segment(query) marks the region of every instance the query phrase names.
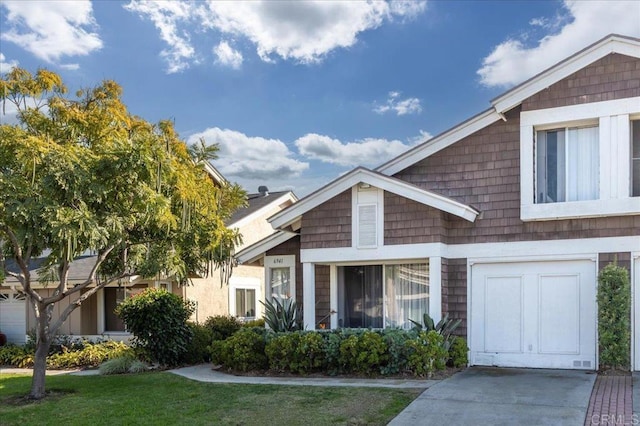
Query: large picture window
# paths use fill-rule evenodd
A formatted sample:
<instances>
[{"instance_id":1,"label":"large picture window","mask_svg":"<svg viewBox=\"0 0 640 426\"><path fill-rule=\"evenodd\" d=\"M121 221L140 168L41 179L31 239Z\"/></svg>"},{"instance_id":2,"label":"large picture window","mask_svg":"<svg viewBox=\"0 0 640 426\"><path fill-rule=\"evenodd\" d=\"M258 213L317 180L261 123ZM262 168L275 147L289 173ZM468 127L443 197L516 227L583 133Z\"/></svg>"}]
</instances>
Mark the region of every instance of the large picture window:
<instances>
[{"instance_id":1,"label":"large picture window","mask_svg":"<svg viewBox=\"0 0 640 426\"><path fill-rule=\"evenodd\" d=\"M389 327L409 329L414 325L408 320L413 320L421 322L423 314L429 312L429 270L428 263L343 266L338 267L338 326L348 328L376 328Z\"/></svg>"},{"instance_id":2,"label":"large picture window","mask_svg":"<svg viewBox=\"0 0 640 426\"><path fill-rule=\"evenodd\" d=\"M537 133L536 156L536 203L540 204L570 201L596 200L599 195L599 157L598 126L577 128L567 128L539 131Z\"/></svg>"}]
</instances>

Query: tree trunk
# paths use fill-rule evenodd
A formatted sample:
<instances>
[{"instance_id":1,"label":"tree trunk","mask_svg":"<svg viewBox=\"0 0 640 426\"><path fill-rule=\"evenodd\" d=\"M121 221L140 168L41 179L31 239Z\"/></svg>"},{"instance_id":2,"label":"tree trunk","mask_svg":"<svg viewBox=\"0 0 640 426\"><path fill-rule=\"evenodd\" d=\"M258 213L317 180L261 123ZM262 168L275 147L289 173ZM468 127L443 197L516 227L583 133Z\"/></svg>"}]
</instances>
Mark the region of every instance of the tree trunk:
<instances>
[{"instance_id":1,"label":"tree trunk","mask_svg":"<svg viewBox=\"0 0 640 426\"><path fill-rule=\"evenodd\" d=\"M46 360L50 345L50 341L46 341L40 340L37 345L34 362L31 390L29 396L32 399L42 399L45 395Z\"/></svg>"}]
</instances>

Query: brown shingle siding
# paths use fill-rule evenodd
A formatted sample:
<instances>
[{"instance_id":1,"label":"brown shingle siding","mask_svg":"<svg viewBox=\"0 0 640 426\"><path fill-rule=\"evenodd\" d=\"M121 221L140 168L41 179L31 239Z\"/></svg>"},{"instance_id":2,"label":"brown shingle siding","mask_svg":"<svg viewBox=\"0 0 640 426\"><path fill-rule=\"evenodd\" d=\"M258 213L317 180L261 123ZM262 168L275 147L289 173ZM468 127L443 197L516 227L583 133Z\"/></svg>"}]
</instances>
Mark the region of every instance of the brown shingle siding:
<instances>
[{"instance_id":1,"label":"brown shingle siding","mask_svg":"<svg viewBox=\"0 0 640 426\"><path fill-rule=\"evenodd\" d=\"M349 189L336 196L317 207L305 213L302 218L301 241L301 247L305 249L320 248L347 247L351 246L351 190Z\"/></svg>"},{"instance_id":2,"label":"brown shingle siding","mask_svg":"<svg viewBox=\"0 0 640 426\"><path fill-rule=\"evenodd\" d=\"M447 313L451 319L461 319L462 323L455 333L457 335L466 337L467 329L467 263L466 259L443 259L442 270L442 301L443 315Z\"/></svg>"},{"instance_id":3,"label":"brown shingle siding","mask_svg":"<svg viewBox=\"0 0 640 426\"><path fill-rule=\"evenodd\" d=\"M316 324L324 324L325 328L330 329L330 319L329 315L330 309L330 267L326 265L315 265L315 287L316 309Z\"/></svg>"},{"instance_id":4,"label":"brown shingle siding","mask_svg":"<svg viewBox=\"0 0 640 426\"><path fill-rule=\"evenodd\" d=\"M618 54L611 54L582 69L525 100L522 104L523 111L557 107L640 96L640 59Z\"/></svg>"}]
</instances>

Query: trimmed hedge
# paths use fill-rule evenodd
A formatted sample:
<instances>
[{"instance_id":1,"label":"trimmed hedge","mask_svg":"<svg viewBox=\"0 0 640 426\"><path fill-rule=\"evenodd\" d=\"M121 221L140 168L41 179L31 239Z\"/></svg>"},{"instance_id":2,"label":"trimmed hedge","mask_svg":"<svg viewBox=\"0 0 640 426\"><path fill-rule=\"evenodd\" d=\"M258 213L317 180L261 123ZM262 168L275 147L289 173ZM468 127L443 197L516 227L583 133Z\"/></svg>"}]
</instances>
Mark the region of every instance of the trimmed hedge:
<instances>
[{"instance_id":1,"label":"trimmed hedge","mask_svg":"<svg viewBox=\"0 0 640 426\"><path fill-rule=\"evenodd\" d=\"M631 294L628 270L615 264L609 264L600 271L598 278L598 292L597 296L598 308L598 327L600 356L599 354L600 365L604 367L628 369L630 365L630 342Z\"/></svg>"},{"instance_id":2,"label":"trimmed hedge","mask_svg":"<svg viewBox=\"0 0 640 426\"><path fill-rule=\"evenodd\" d=\"M457 337L447 352L443 337L434 331L410 331L395 329L379 330L357 329L343 329L327 331L300 331L275 333L259 328L243 328L225 341L214 341L211 347L212 362L224 365L227 370L244 372L270 369L274 371L301 374L315 373L373 375L407 374L430 377L435 371L443 370L447 364L457 367L467 365L467 349L465 340Z\"/></svg>"}]
</instances>

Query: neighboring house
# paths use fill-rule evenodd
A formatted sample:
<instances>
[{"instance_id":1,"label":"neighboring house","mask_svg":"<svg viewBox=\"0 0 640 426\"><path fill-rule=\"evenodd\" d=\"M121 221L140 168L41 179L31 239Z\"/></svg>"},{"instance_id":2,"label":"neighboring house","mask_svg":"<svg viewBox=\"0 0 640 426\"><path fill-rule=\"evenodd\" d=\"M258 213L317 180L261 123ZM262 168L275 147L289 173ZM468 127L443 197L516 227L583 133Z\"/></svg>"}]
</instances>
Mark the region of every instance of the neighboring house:
<instances>
[{"instance_id":1,"label":"neighboring house","mask_svg":"<svg viewBox=\"0 0 640 426\"><path fill-rule=\"evenodd\" d=\"M640 39L611 35L492 100L490 108L373 170L358 167L268 219L278 232L237 254L240 263L265 265L266 295L277 296L283 288L302 305L306 329L348 327L411 327L410 319L419 320L425 311L438 321L445 314L464 320L459 330L470 346L470 364L521 367L597 369L597 272L614 259L631 270L634 293L634 369L640 369Z\"/></svg>"},{"instance_id":2,"label":"neighboring house","mask_svg":"<svg viewBox=\"0 0 640 426\"><path fill-rule=\"evenodd\" d=\"M265 289L264 270L262 266L250 265L239 265L234 268L227 286L222 284L217 269L209 277L192 279L192 285L182 287L182 295L187 299L196 302L196 311L192 319L201 322L205 321L209 316L220 315L230 315L245 320L250 320L262 317L263 310L259 300ZM248 195L247 206L236 211L227 222L227 228L238 229L242 236L242 242L237 249L238 252L275 232L267 220L271 216L288 207L297 201L296 196L290 191L270 193L266 187L261 186L258 193Z\"/></svg>"},{"instance_id":3,"label":"neighboring house","mask_svg":"<svg viewBox=\"0 0 640 426\"><path fill-rule=\"evenodd\" d=\"M261 315L261 307L255 296L264 292L264 273L262 267L240 265L235 268L228 285L221 285L219 270L214 270L207 278L193 278L191 285L180 286L170 277L160 277L148 278L137 276L111 284L100 290L76 309L62 326L58 334L83 336L90 337L128 338L124 323L115 315L114 310L118 303L150 287L165 289L197 303L192 320L204 321L208 316L230 314L247 320ZM243 243L239 249L275 232L266 219L298 200L292 192L269 193L264 186L261 193L248 195L248 206L238 210L228 221L227 226L238 229L243 236ZM20 283L12 277L8 277L0 287L0 330L7 335L9 342L24 343L27 332L36 328L35 315L24 294L20 292ZM95 262L95 256L82 256L70 264L69 284L84 282ZM37 270L43 259L34 259L30 265L34 287L40 286L39 293L49 296L54 292L55 284L43 285L38 283ZM207 165L206 170L215 182L220 185L225 184L225 179L216 169ZM55 305L53 319L57 317L69 304L68 298Z\"/></svg>"}]
</instances>

